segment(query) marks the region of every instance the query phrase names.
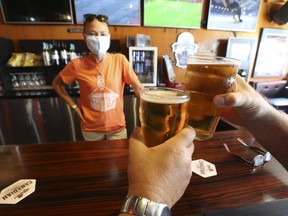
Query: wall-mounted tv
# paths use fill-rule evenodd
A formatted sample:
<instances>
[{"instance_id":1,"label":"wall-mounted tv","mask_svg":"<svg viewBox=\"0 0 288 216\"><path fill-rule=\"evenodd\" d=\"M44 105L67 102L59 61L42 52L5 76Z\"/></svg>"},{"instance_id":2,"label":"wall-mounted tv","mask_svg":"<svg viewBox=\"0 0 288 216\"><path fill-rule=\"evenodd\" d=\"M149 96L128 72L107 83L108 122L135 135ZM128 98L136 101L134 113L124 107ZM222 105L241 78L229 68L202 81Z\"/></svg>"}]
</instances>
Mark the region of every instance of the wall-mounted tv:
<instances>
[{"instance_id":1,"label":"wall-mounted tv","mask_svg":"<svg viewBox=\"0 0 288 216\"><path fill-rule=\"evenodd\" d=\"M73 17L71 0L0 0L1 8L2 13L4 22L14 24L73 24Z\"/></svg>"},{"instance_id":2,"label":"wall-mounted tv","mask_svg":"<svg viewBox=\"0 0 288 216\"><path fill-rule=\"evenodd\" d=\"M153 27L160 27L183 28L188 28L199 29L201 22L202 10L203 0L160 0L162 1L156 0L144 0L144 21L143 25Z\"/></svg>"},{"instance_id":3,"label":"wall-mounted tv","mask_svg":"<svg viewBox=\"0 0 288 216\"><path fill-rule=\"evenodd\" d=\"M77 24L83 24L83 14L100 14L108 16L109 23L110 25L129 26L140 26L141 18L140 14L141 12L140 0L84 0L74 0L75 6L76 20Z\"/></svg>"}]
</instances>

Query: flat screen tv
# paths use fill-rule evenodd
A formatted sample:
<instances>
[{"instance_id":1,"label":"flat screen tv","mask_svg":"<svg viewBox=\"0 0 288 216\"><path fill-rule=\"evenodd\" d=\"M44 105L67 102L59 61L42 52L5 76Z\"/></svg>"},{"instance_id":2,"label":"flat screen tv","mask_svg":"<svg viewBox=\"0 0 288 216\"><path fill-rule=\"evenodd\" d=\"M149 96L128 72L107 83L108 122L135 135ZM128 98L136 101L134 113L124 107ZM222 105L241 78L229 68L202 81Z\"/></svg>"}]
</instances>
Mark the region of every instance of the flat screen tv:
<instances>
[{"instance_id":1,"label":"flat screen tv","mask_svg":"<svg viewBox=\"0 0 288 216\"><path fill-rule=\"evenodd\" d=\"M83 14L100 14L108 16L109 23L110 25L129 26L140 26L141 19L140 12L141 11L140 0L75 0L75 6L76 20L77 24L83 24Z\"/></svg>"},{"instance_id":2,"label":"flat screen tv","mask_svg":"<svg viewBox=\"0 0 288 216\"><path fill-rule=\"evenodd\" d=\"M162 1L156 0L144 0L144 21L143 25L153 27L160 27L183 28L188 28L199 29L201 22L202 10L203 0L160 0Z\"/></svg>"},{"instance_id":3,"label":"flat screen tv","mask_svg":"<svg viewBox=\"0 0 288 216\"><path fill-rule=\"evenodd\" d=\"M73 24L73 17L71 0L0 0L1 5L1 9L3 17L4 23L19 24Z\"/></svg>"}]
</instances>

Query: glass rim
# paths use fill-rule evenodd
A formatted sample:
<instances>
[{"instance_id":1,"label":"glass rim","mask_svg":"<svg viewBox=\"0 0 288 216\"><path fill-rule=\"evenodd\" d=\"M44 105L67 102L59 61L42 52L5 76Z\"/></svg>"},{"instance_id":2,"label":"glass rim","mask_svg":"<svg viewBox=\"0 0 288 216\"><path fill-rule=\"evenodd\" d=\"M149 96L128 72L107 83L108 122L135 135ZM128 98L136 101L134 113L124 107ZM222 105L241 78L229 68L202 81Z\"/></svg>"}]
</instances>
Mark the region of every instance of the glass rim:
<instances>
[{"instance_id":1,"label":"glass rim","mask_svg":"<svg viewBox=\"0 0 288 216\"><path fill-rule=\"evenodd\" d=\"M190 99L190 92L184 89L178 89L166 87L149 87L151 88L146 88L146 90L140 92L140 99L150 102L155 103L175 104L188 102ZM165 94L160 94L163 93ZM158 91L158 95L157 93Z\"/></svg>"}]
</instances>

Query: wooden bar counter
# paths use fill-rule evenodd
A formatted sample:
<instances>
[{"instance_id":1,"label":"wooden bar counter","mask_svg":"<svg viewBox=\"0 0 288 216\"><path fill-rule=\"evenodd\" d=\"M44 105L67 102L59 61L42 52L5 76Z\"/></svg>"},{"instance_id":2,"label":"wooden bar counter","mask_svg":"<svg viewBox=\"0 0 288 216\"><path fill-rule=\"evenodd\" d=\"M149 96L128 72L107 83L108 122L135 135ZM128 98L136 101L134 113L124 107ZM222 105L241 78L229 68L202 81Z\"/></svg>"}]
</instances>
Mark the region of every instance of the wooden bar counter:
<instances>
[{"instance_id":1,"label":"wooden bar counter","mask_svg":"<svg viewBox=\"0 0 288 216\"><path fill-rule=\"evenodd\" d=\"M67 215L71 216L102 215L118 215L120 209L127 192L128 140L120 140L116 141L82 142L44 144L12 145L0 146L0 190L21 179L36 179L36 191L16 204L0 204L0 215L6 216L15 215L31 216L38 215ZM258 169L229 154L224 148L222 142L226 143L232 148L240 145L236 138L239 137L249 144L258 145L254 138L247 132L243 130L230 130L232 131L217 132L210 141L195 141L195 152L192 159L204 159L216 165L218 175L208 178L202 178L194 173L188 187L182 198L172 209L172 215L267 215L288 215L288 173L275 158ZM246 213L250 211L256 214ZM273 212L278 214L268 213Z\"/></svg>"}]
</instances>

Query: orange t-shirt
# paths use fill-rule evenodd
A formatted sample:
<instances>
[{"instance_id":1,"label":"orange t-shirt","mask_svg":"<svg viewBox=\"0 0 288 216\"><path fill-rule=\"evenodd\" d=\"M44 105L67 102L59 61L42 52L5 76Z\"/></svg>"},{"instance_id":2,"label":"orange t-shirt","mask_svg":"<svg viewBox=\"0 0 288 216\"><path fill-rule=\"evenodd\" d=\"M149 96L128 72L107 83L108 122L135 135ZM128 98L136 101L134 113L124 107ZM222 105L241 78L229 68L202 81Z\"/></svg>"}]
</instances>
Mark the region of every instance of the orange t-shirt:
<instances>
[{"instance_id":1,"label":"orange t-shirt","mask_svg":"<svg viewBox=\"0 0 288 216\"><path fill-rule=\"evenodd\" d=\"M75 59L68 64L59 74L65 84L69 84L75 81L79 82L80 98L80 103L86 123L81 121L81 131L90 131L101 132L103 133L116 131L126 127L125 117L123 111L124 99L123 97L125 84L131 84L136 80L140 81L130 65L126 57L121 54L112 54L108 53L107 56L103 62L98 63L93 60L91 55L88 55L82 58Z\"/></svg>"}]
</instances>

